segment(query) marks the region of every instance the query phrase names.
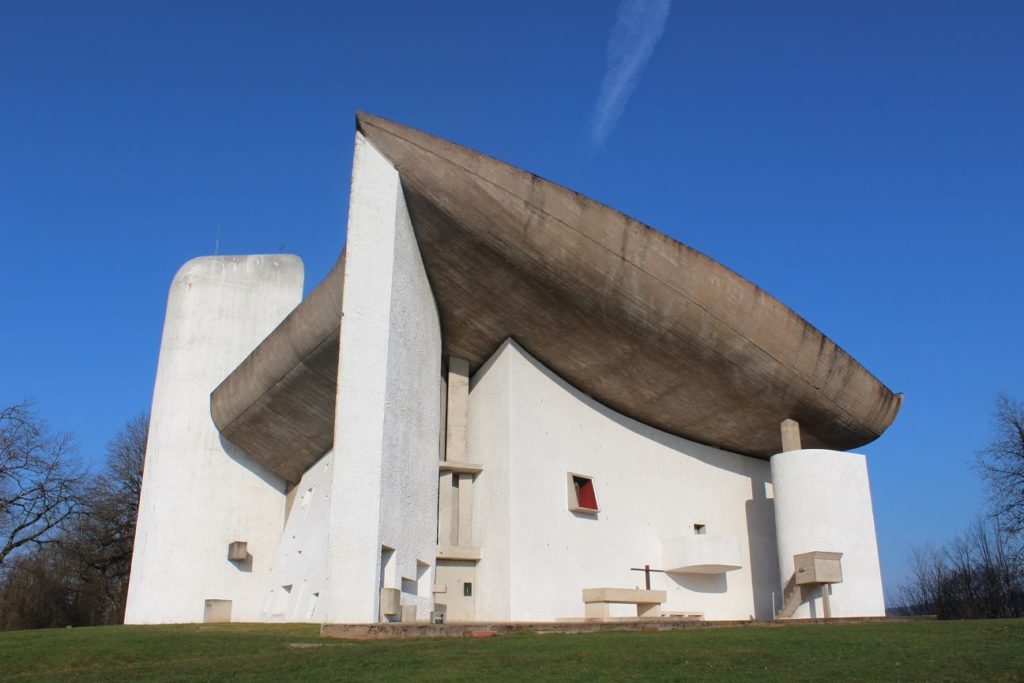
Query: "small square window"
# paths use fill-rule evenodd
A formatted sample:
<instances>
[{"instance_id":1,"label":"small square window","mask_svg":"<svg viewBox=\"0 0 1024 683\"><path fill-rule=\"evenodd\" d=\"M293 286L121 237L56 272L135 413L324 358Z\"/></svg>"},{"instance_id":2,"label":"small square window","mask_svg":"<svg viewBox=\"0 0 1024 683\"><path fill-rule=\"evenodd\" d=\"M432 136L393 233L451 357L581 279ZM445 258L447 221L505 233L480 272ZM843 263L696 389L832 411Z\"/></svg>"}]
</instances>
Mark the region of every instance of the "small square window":
<instances>
[{"instance_id":1,"label":"small square window","mask_svg":"<svg viewBox=\"0 0 1024 683\"><path fill-rule=\"evenodd\" d=\"M569 510L574 512L595 513L599 511L594 484L592 478L588 476L574 473L568 473L568 495Z\"/></svg>"},{"instance_id":2,"label":"small square window","mask_svg":"<svg viewBox=\"0 0 1024 683\"><path fill-rule=\"evenodd\" d=\"M693 527L695 535L706 535L706 525L702 523L694 523Z\"/></svg>"}]
</instances>

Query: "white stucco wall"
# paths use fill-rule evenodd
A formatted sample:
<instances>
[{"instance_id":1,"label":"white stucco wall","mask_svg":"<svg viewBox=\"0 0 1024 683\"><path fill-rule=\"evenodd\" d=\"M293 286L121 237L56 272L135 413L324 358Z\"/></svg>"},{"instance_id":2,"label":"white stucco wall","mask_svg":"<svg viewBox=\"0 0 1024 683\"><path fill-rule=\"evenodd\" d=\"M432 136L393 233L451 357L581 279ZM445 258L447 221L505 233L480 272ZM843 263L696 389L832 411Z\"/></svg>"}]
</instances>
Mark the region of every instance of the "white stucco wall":
<instances>
[{"instance_id":1,"label":"white stucco wall","mask_svg":"<svg viewBox=\"0 0 1024 683\"><path fill-rule=\"evenodd\" d=\"M283 533L267 580L269 587L265 589L261 611L261 620L289 622L322 622L327 589L326 571L328 524L333 478L334 451L330 451L305 472L294 490Z\"/></svg>"},{"instance_id":2,"label":"white stucco wall","mask_svg":"<svg viewBox=\"0 0 1024 683\"><path fill-rule=\"evenodd\" d=\"M412 229L396 169L361 136L357 133L348 224L335 441L335 464L332 487L327 570L333 590L328 591L325 619L336 622L377 621L382 545L394 549L394 569L387 578L388 587L422 586L401 596L404 604L418 604L418 618L426 619L432 602L430 592L436 548L436 517L441 381L441 335L438 315ZM427 563L426 577L417 562Z\"/></svg>"},{"instance_id":3,"label":"white stucco wall","mask_svg":"<svg viewBox=\"0 0 1024 683\"><path fill-rule=\"evenodd\" d=\"M284 482L229 443L222 441L210 415L210 393L297 304L302 295L303 271L301 260L289 255L204 257L192 260L180 268L170 288L151 413L151 420L126 613L126 623L202 622L206 599L232 600L232 620L257 620L260 614L260 599L281 532L284 510ZM227 560L229 542L247 540L252 562L235 564Z\"/></svg>"},{"instance_id":4,"label":"white stucco wall","mask_svg":"<svg viewBox=\"0 0 1024 683\"><path fill-rule=\"evenodd\" d=\"M512 549L510 502L511 463L510 458L510 389L513 354L498 351L473 376L470 388L468 416L468 460L485 465L485 471L475 476L472 538L482 552L481 560L477 563L474 589L477 619L503 621L512 620L511 589ZM446 586L446 591L458 588Z\"/></svg>"},{"instance_id":5,"label":"white stucco wall","mask_svg":"<svg viewBox=\"0 0 1024 683\"><path fill-rule=\"evenodd\" d=\"M669 593L665 611L702 611L707 619L771 618L773 591L780 600L772 502L765 496L771 468L766 461L722 451L675 437L620 415L570 387L512 342L506 342L472 380L469 417L470 460L485 464L475 483L474 536L482 545L476 587L478 619L546 620L583 616L582 589L594 587L643 587L643 574L629 569L647 564L661 569L663 539L693 534L693 523L705 523L708 534L733 538L739 547L740 569L716 575L653 574L652 587ZM595 517L568 511L566 475L569 471L593 477L600 511ZM635 606L617 606L612 615L635 615Z\"/></svg>"},{"instance_id":6,"label":"white stucco wall","mask_svg":"<svg viewBox=\"0 0 1024 683\"><path fill-rule=\"evenodd\" d=\"M831 601L832 617L884 616L885 607L866 460L863 455L825 450L807 449L777 454L770 459L775 491L775 506L780 574L784 583L794 574L793 555L814 551L842 552L843 582L832 586ZM823 616L820 593L814 588L813 595L798 607L795 617Z\"/></svg>"}]
</instances>

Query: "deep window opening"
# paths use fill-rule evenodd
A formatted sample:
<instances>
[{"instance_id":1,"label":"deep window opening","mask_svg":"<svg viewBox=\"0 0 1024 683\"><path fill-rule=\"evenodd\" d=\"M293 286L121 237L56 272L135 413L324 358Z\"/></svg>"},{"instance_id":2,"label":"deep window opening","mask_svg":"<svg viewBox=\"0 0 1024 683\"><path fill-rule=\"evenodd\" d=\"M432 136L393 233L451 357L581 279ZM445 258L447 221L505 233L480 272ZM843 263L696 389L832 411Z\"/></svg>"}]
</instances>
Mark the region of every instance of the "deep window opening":
<instances>
[{"instance_id":1,"label":"deep window opening","mask_svg":"<svg viewBox=\"0 0 1024 683\"><path fill-rule=\"evenodd\" d=\"M595 492L592 479L573 475L573 485L575 490L577 506L582 509L593 510L598 510Z\"/></svg>"}]
</instances>

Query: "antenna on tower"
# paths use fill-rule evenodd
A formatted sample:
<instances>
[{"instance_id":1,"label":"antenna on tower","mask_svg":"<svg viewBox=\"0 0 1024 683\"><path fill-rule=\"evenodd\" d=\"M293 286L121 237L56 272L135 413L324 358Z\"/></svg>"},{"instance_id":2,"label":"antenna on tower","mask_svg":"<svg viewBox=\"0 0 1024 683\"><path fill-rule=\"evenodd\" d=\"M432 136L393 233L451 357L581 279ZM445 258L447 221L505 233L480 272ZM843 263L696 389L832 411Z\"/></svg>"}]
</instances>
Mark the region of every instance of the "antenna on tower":
<instances>
[{"instance_id":1,"label":"antenna on tower","mask_svg":"<svg viewBox=\"0 0 1024 683\"><path fill-rule=\"evenodd\" d=\"M222 224L218 223L216 236L215 243L214 256L217 256L219 253L219 243L221 231L221 225Z\"/></svg>"}]
</instances>

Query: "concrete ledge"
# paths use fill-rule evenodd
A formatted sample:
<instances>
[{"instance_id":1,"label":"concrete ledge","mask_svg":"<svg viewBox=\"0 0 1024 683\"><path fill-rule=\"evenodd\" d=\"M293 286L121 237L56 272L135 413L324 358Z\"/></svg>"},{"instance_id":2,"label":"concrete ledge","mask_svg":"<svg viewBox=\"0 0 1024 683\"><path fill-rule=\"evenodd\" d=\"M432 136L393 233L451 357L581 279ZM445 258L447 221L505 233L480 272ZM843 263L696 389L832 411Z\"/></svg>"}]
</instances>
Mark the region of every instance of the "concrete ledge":
<instances>
[{"instance_id":1,"label":"concrete ledge","mask_svg":"<svg viewBox=\"0 0 1024 683\"><path fill-rule=\"evenodd\" d=\"M474 463L463 462L451 460L439 461L439 472L445 472L466 473L475 474L483 471L483 465Z\"/></svg>"},{"instance_id":2,"label":"concrete ledge","mask_svg":"<svg viewBox=\"0 0 1024 683\"><path fill-rule=\"evenodd\" d=\"M421 623L408 624L396 623L349 624L325 624L321 626L321 637L361 640L421 638L426 637L467 637L476 633L487 632L494 635L506 635L519 632L531 632L539 634L560 633L584 633L604 631L658 631L702 625L701 621L693 619L624 619L607 622L587 622L582 620L551 622L460 623L435 624ZM730 622L732 626L749 622Z\"/></svg>"},{"instance_id":3,"label":"concrete ledge","mask_svg":"<svg viewBox=\"0 0 1024 683\"><path fill-rule=\"evenodd\" d=\"M479 547L465 546L439 545L436 552L436 559L443 560L452 560L479 561L481 558L481 550Z\"/></svg>"},{"instance_id":4,"label":"concrete ledge","mask_svg":"<svg viewBox=\"0 0 1024 683\"><path fill-rule=\"evenodd\" d=\"M562 633L567 634L615 631L652 632L689 629L733 627L798 627L802 625L825 625L867 622L904 622L920 620L935 620L931 617L875 617L758 621L743 620L725 621L705 621L694 618L622 619L606 622L565 621L555 622L453 623L443 624L411 623L325 624L321 626L321 637L358 640L456 637L466 637L485 632L489 635L505 635L521 632L544 634Z\"/></svg>"},{"instance_id":5,"label":"concrete ledge","mask_svg":"<svg viewBox=\"0 0 1024 683\"><path fill-rule=\"evenodd\" d=\"M597 602L635 604L662 603L666 601L667 597L666 591L616 588L611 587L583 588L582 597L584 603L599 603Z\"/></svg>"}]
</instances>

